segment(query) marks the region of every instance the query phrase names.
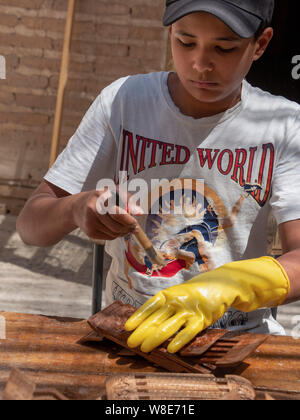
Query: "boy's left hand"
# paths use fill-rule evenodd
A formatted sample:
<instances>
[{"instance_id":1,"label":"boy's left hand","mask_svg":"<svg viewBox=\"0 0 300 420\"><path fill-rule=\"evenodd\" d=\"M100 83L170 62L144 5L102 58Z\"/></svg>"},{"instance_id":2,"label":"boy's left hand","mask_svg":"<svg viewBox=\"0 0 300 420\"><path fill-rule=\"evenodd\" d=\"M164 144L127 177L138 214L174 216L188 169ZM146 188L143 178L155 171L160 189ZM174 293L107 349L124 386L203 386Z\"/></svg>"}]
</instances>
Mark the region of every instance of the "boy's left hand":
<instances>
[{"instance_id":1,"label":"boy's left hand","mask_svg":"<svg viewBox=\"0 0 300 420\"><path fill-rule=\"evenodd\" d=\"M250 312L262 307L275 307L280 305L285 301L290 289L290 282L282 266L274 259L270 257L263 257L258 259L229 263L217 269L198 276L188 282L172 287L160 292L143 305L127 322L125 326L127 331L135 330L128 340L128 347L135 348L141 346L141 350L147 353L159 346L183 328L169 344L168 349L169 353L175 353L191 341L195 336L221 318L227 310L231 307L244 312Z\"/></svg>"}]
</instances>

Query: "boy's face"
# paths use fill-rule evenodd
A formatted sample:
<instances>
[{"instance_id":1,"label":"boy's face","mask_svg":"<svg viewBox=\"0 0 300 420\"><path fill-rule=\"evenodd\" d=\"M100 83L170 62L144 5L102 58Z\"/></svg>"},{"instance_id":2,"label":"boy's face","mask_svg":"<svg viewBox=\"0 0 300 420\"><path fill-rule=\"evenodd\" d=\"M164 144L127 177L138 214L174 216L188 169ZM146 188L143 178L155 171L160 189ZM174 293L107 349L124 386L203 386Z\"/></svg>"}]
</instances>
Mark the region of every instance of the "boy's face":
<instances>
[{"instance_id":1,"label":"boy's face","mask_svg":"<svg viewBox=\"0 0 300 420\"><path fill-rule=\"evenodd\" d=\"M261 56L271 39L273 34L272 28L268 28L256 42L253 38L247 39L241 38L220 20L213 15L203 12L198 12L186 16L172 25L170 32L174 64L181 84L192 99L206 104L221 103L228 98L237 94L240 90L241 84L244 78L249 71L253 62Z\"/></svg>"}]
</instances>

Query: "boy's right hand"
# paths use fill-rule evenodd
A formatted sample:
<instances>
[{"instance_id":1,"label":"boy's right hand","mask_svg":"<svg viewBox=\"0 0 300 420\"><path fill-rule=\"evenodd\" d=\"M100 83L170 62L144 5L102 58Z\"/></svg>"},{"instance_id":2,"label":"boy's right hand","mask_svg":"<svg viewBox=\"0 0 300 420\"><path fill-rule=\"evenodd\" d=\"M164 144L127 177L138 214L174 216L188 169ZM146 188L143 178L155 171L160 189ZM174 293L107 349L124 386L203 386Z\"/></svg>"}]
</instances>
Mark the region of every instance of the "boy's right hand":
<instances>
[{"instance_id":1,"label":"boy's right hand","mask_svg":"<svg viewBox=\"0 0 300 420\"><path fill-rule=\"evenodd\" d=\"M111 207L110 212L106 214L100 214L97 210L97 200L107 192L96 190L95 191L87 192L78 194L78 198L75 202L73 206L72 212L75 225L81 229L89 238L95 241L100 240L113 240L119 237L123 237L129 233L133 233L138 231L137 222L130 214L120 207L115 206ZM136 215L141 214L136 208L133 208L131 212Z\"/></svg>"}]
</instances>

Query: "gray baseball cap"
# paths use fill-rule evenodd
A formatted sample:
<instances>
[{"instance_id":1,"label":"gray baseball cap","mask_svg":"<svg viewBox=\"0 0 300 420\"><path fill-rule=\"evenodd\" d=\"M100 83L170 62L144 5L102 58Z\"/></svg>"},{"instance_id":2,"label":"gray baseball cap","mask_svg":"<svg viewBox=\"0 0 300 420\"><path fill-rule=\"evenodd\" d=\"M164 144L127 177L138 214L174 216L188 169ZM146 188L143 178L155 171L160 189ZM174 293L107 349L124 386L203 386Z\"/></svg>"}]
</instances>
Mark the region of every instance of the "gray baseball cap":
<instances>
[{"instance_id":1,"label":"gray baseball cap","mask_svg":"<svg viewBox=\"0 0 300 420\"><path fill-rule=\"evenodd\" d=\"M271 24L274 10L274 0L166 0L166 9L163 20L164 25L168 26L185 16L189 14L201 11L210 13L222 20L231 30L243 38L251 38L264 23L266 25Z\"/></svg>"}]
</instances>

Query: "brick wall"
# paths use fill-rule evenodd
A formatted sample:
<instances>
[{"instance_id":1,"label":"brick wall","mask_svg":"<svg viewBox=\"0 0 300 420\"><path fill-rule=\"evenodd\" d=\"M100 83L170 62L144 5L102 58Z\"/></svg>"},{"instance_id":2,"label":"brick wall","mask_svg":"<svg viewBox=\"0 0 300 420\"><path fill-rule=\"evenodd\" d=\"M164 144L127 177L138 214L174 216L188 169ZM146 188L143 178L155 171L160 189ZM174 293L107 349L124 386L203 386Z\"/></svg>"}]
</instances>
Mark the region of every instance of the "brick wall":
<instances>
[{"instance_id":1,"label":"brick wall","mask_svg":"<svg viewBox=\"0 0 300 420\"><path fill-rule=\"evenodd\" d=\"M0 80L0 195L15 214L21 208L34 187L39 184L48 167L62 49L68 0L0 0L0 55L4 56L6 61L6 80ZM61 148L63 148L77 127L86 111L101 89L119 77L131 74L165 70L167 61L167 32L162 26L161 21L165 0L77 0L74 29L72 39L69 78L66 94L61 139Z\"/></svg>"}]
</instances>

